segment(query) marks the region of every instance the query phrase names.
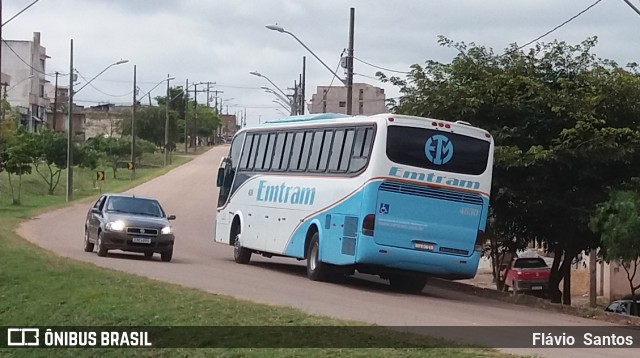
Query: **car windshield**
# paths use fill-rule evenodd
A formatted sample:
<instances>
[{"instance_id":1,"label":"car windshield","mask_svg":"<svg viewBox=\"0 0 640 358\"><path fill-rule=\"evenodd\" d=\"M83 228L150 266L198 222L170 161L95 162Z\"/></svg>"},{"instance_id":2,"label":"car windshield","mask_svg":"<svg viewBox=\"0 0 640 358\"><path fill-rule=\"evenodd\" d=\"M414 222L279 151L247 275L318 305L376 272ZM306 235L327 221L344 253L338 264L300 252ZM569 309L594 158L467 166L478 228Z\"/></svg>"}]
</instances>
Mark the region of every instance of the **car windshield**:
<instances>
[{"instance_id":1,"label":"car windshield","mask_svg":"<svg viewBox=\"0 0 640 358\"><path fill-rule=\"evenodd\" d=\"M164 212L157 201L148 199L135 198L129 197L111 197L108 201L106 210L108 211L141 215L157 217L165 217Z\"/></svg>"},{"instance_id":2,"label":"car windshield","mask_svg":"<svg viewBox=\"0 0 640 358\"><path fill-rule=\"evenodd\" d=\"M514 265L514 268L544 268L548 267L546 263L543 259L539 258L527 258L525 259L517 259Z\"/></svg>"}]
</instances>

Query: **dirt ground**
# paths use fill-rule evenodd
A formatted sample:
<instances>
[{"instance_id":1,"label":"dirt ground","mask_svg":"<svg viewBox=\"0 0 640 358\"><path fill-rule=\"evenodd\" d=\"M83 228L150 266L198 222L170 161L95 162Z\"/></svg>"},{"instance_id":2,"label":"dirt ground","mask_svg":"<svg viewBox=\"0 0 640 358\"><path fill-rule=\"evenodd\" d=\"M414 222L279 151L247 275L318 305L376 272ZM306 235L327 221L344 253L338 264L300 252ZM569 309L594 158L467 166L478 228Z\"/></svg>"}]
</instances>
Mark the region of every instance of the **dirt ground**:
<instances>
[{"instance_id":1,"label":"dirt ground","mask_svg":"<svg viewBox=\"0 0 640 358\"><path fill-rule=\"evenodd\" d=\"M571 274L571 282L572 304L578 306L588 306L589 300L589 269L581 267L579 268L573 268ZM496 287L493 281L490 265L486 263L481 263L476 276L472 279L459 281L460 282L484 288L495 289ZM605 302L599 299L599 304L605 304ZM559 286L562 287L562 281Z\"/></svg>"}]
</instances>

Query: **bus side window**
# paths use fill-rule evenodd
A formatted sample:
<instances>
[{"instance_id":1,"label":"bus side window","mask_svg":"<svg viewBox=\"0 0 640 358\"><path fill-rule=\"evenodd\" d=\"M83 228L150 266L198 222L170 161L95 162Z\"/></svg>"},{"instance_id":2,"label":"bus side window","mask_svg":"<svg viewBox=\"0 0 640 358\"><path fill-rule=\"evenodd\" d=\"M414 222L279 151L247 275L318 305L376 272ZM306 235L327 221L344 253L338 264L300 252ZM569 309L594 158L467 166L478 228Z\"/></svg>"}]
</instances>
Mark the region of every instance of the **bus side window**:
<instances>
[{"instance_id":1,"label":"bus side window","mask_svg":"<svg viewBox=\"0 0 640 358\"><path fill-rule=\"evenodd\" d=\"M294 136L293 142L293 146L290 160L289 165L289 171L298 171L301 160L303 144L304 144L304 132L296 132Z\"/></svg>"},{"instance_id":2,"label":"bus side window","mask_svg":"<svg viewBox=\"0 0 640 358\"><path fill-rule=\"evenodd\" d=\"M324 172L327 168L329 156L330 154L333 137L333 130L324 130L324 137L322 145L322 150L320 155L320 159L318 164L317 171Z\"/></svg>"},{"instance_id":3,"label":"bus side window","mask_svg":"<svg viewBox=\"0 0 640 358\"><path fill-rule=\"evenodd\" d=\"M307 166L309 171L317 171L320 158L321 150L322 152L323 136L324 132L321 130L316 130L313 135L313 141L308 166Z\"/></svg>"},{"instance_id":4,"label":"bus side window","mask_svg":"<svg viewBox=\"0 0 640 358\"><path fill-rule=\"evenodd\" d=\"M349 172L354 173L359 171L366 167L369 157L371 145L373 138L373 128L369 127L362 127L356 129L353 152L349 168Z\"/></svg>"},{"instance_id":5,"label":"bus side window","mask_svg":"<svg viewBox=\"0 0 640 358\"><path fill-rule=\"evenodd\" d=\"M345 131L346 130L340 129L335 131L334 137L329 160L328 170L334 172L338 170L344 147Z\"/></svg>"},{"instance_id":6,"label":"bus side window","mask_svg":"<svg viewBox=\"0 0 640 358\"><path fill-rule=\"evenodd\" d=\"M240 169L245 170L250 170L249 164L249 160L252 155L253 141L257 141L258 135L254 135L250 134L248 135L247 136L246 141L243 152L242 151L242 156L240 159Z\"/></svg>"},{"instance_id":7,"label":"bus side window","mask_svg":"<svg viewBox=\"0 0 640 358\"><path fill-rule=\"evenodd\" d=\"M269 135L270 134L264 133L260 135L260 139L258 147L256 153L255 165L254 170L260 171L264 169L265 160L267 156L267 151L266 149L268 145Z\"/></svg>"},{"instance_id":8,"label":"bus side window","mask_svg":"<svg viewBox=\"0 0 640 358\"><path fill-rule=\"evenodd\" d=\"M285 144L286 132L278 132L275 146L271 168L272 171L281 171L282 164L281 166L283 155Z\"/></svg>"},{"instance_id":9,"label":"bus side window","mask_svg":"<svg viewBox=\"0 0 640 358\"><path fill-rule=\"evenodd\" d=\"M350 163L350 159L352 155L352 151L354 144L354 139L355 131L352 129L347 129L345 137L343 149L338 170L341 172L346 172L349 168Z\"/></svg>"},{"instance_id":10,"label":"bus side window","mask_svg":"<svg viewBox=\"0 0 640 358\"><path fill-rule=\"evenodd\" d=\"M268 171L271 169L272 165L272 160L274 151L275 143L277 138L276 133L270 133L268 139L268 144L266 149L264 163L262 167L262 169Z\"/></svg>"},{"instance_id":11,"label":"bus side window","mask_svg":"<svg viewBox=\"0 0 640 358\"><path fill-rule=\"evenodd\" d=\"M302 171L306 171L308 164L309 159L312 146L313 134L315 132L307 131L304 134L304 140L299 164L296 170Z\"/></svg>"}]
</instances>

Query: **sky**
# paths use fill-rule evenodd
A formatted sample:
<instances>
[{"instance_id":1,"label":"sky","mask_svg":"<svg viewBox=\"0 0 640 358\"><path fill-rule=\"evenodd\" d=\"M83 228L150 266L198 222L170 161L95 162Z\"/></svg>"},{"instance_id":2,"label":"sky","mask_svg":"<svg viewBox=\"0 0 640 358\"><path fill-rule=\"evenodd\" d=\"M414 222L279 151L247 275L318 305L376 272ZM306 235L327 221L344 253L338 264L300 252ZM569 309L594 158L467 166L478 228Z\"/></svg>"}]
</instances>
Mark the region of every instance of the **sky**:
<instances>
[{"instance_id":1,"label":"sky","mask_svg":"<svg viewBox=\"0 0 640 358\"><path fill-rule=\"evenodd\" d=\"M282 116L275 96L262 90L262 86L273 87L265 78L251 75L251 71L259 72L285 91L298 79L302 71L302 57L306 56L306 98L308 102L318 86L330 85L334 76L299 43L292 36L267 29L266 25L277 24L295 35L340 76L344 76L344 69L338 67L341 54L348 46L350 8L355 8L354 55L354 82L362 82L384 88L388 97L398 97L398 89L375 79L379 67L405 73L412 64L433 60L448 63L456 54L455 50L437 45L438 36L442 35L457 42L473 43L493 48L499 54L512 43L524 44L542 35L593 4L596 0L337 0L59 0L41 0L1 28L5 40L32 40L34 32L41 32L41 45L47 48L47 80L54 82L53 72L68 74L70 67L70 40L74 45L74 68L88 80L116 61L126 59L128 63L111 67L74 96L77 104L87 106L105 103L128 105L133 101L133 64L140 96L150 92L152 97L165 95L167 75L172 76L171 86L193 83L216 82L210 88L212 97L216 90L224 112L235 113L246 111L248 125ZM622 65L639 61L640 37L640 16L622 0L601 0L597 5L539 41L550 42L556 39L575 44L593 36L599 37L594 51L599 57L613 60ZM34 0L4 0L2 6L3 23L30 4ZM69 76L59 77L60 84L68 86ZM206 94L200 93L197 102L206 103ZM405 76L400 72L381 71L387 74ZM628 1L640 8L640 0ZM79 78L80 86L87 81ZM341 85L337 79L332 85Z\"/></svg>"}]
</instances>

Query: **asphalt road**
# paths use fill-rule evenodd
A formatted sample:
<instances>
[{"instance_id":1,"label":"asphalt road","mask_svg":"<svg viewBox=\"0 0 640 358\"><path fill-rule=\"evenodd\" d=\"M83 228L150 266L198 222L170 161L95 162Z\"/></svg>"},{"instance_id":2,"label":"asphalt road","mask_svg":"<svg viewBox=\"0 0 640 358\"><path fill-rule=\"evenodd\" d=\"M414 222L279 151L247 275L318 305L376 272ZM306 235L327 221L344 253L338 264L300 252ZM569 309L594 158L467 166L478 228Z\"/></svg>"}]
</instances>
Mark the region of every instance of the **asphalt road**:
<instances>
[{"instance_id":1,"label":"asphalt road","mask_svg":"<svg viewBox=\"0 0 640 358\"><path fill-rule=\"evenodd\" d=\"M86 201L44 214L22 224L18 230L22 236L42 247L63 256L151 278L257 302L293 307L309 313L390 326L579 326L607 325L592 320L509 304L438 288L427 286L421 296L392 292L383 281L372 278L351 278L339 284L315 282L306 279L304 262L291 259L269 259L253 256L251 265L238 265L232 261L232 247L213 243L213 235L217 194L215 179L220 158L229 148L225 146L215 148L188 163L134 189L131 193L157 197L169 213L177 216L174 227L177 238L172 263L162 263L156 254L152 260L147 260L140 254L113 252L107 257L99 257L94 253L85 253L82 248L84 220L90 203ZM639 349L502 349L507 352L555 357L614 357L639 356ZM471 341L468 332L461 331L449 339L464 336ZM509 340L508 333L503 339Z\"/></svg>"}]
</instances>

